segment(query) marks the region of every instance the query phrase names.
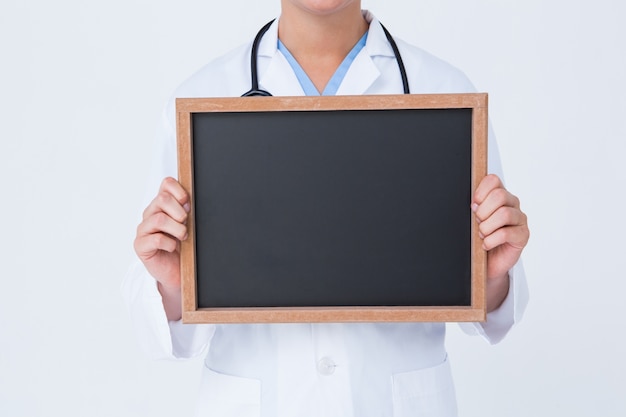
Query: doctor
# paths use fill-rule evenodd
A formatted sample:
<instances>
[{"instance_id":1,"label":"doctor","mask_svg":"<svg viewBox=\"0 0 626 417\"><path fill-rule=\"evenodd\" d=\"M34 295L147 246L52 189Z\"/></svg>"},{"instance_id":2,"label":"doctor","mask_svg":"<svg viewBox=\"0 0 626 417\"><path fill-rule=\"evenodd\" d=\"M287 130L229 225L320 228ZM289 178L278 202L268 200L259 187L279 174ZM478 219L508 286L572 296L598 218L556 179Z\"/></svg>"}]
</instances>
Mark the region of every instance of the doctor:
<instances>
[{"instance_id":1,"label":"doctor","mask_svg":"<svg viewBox=\"0 0 626 417\"><path fill-rule=\"evenodd\" d=\"M197 416L456 416L456 404L448 357L444 348L445 323L192 325L182 325L178 243L187 238L186 222L190 197L176 180L174 99L166 106L149 197L133 244L139 260L130 268L122 289L138 338L151 356L161 358L188 358L207 352L197 407ZM421 50L385 34L383 27L369 12L363 11L359 0L281 0L282 14L259 37L256 49L251 44L241 47L203 67L177 89L173 97L207 97L240 96L252 88L276 95L347 94L399 94L405 91L401 74L404 65L410 93L449 93L474 92L473 86L460 71ZM491 343L498 343L521 316L526 305L526 283L519 259L530 235L518 199L503 187L496 144L490 134L490 174L482 180L468 209L474 211L488 256L488 321L462 325L468 333L481 335ZM253 86L251 59L258 73L258 86Z\"/></svg>"}]
</instances>

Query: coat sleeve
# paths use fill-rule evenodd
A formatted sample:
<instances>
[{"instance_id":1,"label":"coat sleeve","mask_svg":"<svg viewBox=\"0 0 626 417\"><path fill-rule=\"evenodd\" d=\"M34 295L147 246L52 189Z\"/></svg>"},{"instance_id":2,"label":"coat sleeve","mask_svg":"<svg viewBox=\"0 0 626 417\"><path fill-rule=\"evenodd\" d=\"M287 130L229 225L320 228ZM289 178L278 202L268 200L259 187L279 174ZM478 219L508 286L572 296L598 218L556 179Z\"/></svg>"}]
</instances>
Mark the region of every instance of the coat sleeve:
<instances>
[{"instance_id":1,"label":"coat sleeve","mask_svg":"<svg viewBox=\"0 0 626 417\"><path fill-rule=\"evenodd\" d=\"M129 313L133 331L141 347L151 358L160 359L178 359L195 357L201 354L209 344L215 329L215 325L200 325L184 324L180 321L168 322L155 279L150 275L138 258L129 268L123 281L121 288L122 296ZM177 173L175 141L175 131L172 124L172 117L167 117L174 112L171 100L164 113L161 127L158 132L152 168L149 175L142 210L146 207L156 194L162 180L167 176L176 177Z\"/></svg>"},{"instance_id":2,"label":"coat sleeve","mask_svg":"<svg viewBox=\"0 0 626 417\"><path fill-rule=\"evenodd\" d=\"M465 333L473 335L480 335L484 338L491 344L495 344L501 341L513 326L521 320L528 302L528 289L524 270L521 258L514 267L509 271L509 278L510 282L509 291L505 299L498 309L488 313L486 322L480 323L459 323ZM498 175L504 182L504 177L497 143L493 132L491 126L489 126L488 160L489 168L489 172Z\"/></svg>"},{"instance_id":3,"label":"coat sleeve","mask_svg":"<svg viewBox=\"0 0 626 417\"><path fill-rule=\"evenodd\" d=\"M203 353L206 349L215 330L215 325L200 325L184 324L180 321L168 321L163 307L161 296L157 288L156 281L145 269L140 261L136 261L129 269L122 285L122 295L129 312L133 331L142 350L150 357L154 359L182 359L195 357Z\"/></svg>"},{"instance_id":4,"label":"coat sleeve","mask_svg":"<svg viewBox=\"0 0 626 417\"><path fill-rule=\"evenodd\" d=\"M509 272L510 286L509 293L499 308L487 314L487 320L483 323L459 323L465 333L472 335L479 335L486 339L490 344L495 344L500 342L507 334L512 327L521 320L528 301L528 290L524 271L521 259Z\"/></svg>"}]
</instances>

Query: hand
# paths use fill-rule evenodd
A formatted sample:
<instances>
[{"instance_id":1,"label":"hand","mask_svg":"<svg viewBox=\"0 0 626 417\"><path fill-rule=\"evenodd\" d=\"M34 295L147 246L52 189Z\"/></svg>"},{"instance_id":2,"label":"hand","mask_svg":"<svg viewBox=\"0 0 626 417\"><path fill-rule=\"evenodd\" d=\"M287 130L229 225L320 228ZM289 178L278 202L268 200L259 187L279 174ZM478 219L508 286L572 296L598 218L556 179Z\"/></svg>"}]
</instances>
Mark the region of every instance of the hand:
<instances>
[{"instance_id":1,"label":"hand","mask_svg":"<svg viewBox=\"0 0 626 417\"><path fill-rule=\"evenodd\" d=\"M168 319L173 320L178 320L181 314L180 299L181 286L180 277L180 241L187 239L187 230L186 223L189 211L189 196L180 184L173 178L165 178L161 184L158 194L145 210L143 214L143 221L139 224L134 244L135 252L143 263L150 274L157 280Z\"/></svg>"},{"instance_id":2,"label":"hand","mask_svg":"<svg viewBox=\"0 0 626 417\"><path fill-rule=\"evenodd\" d=\"M480 236L483 240L483 247L487 252L487 301L488 311L491 311L499 306L506 296L508 291L508 272L520 258L521 254L529 239L529 232L526 215L520 210L520 204L518 198L505 189L500 179L495 175L487 175L480 183L474 195L472 209L479 224L479 230Z\"/></svg>"}]
</instances>

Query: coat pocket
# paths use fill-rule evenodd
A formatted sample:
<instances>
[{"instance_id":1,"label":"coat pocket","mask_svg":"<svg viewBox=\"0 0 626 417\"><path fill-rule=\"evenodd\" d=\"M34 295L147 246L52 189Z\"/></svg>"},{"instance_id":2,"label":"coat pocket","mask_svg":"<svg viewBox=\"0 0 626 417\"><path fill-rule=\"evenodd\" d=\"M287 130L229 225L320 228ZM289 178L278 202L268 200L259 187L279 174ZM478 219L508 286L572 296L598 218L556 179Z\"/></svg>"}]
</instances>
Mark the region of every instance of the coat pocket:
<instances>
[{"instance_id":1,"label":"coat pocket","mask_svg":"<svg viewBox=\"0 0 626 417\"><path fill-rule=\"evenodd\" d=\"M434 367L402 373L394 374L392 384L394 417L457 417L456 397L449 363L447 358L444 362Z\"/></svg>"},{"instance_id":2,"label":"coat pocket","mask_svg":"<svg viewBox=\"0 0 626 417\"><path fill-rule=\"evenodd\" d=\"M241 417L260 417L261 391L261 382L255 379L245 378L219 373L208 368L204 367L200 389L198 396L196 411L196 416L201 417L213 416L228 417L234 416Z\"/></svg>"}]
</instances>

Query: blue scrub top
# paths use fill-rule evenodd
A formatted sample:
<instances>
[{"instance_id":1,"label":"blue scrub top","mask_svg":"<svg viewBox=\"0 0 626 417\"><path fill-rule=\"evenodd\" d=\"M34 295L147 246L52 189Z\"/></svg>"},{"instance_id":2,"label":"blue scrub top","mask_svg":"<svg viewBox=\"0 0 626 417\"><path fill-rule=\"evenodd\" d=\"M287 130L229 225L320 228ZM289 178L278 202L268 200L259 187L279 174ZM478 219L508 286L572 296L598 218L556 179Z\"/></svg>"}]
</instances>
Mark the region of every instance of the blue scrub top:
<instances>
[{"instance_id":1,"label":"blue scrub top","mask_svg":"<svg viewBox=\"0 0 626 417\"><path fill-rule=\"evenodd\" d=\"M355 58L365 45L368 33L366 32L344 59L325 87L324 91L320 94L308 76L290 52L280 40L278 40L278 49L286 58L296 75L304 91L307 96L330 96L335 95L348 70Z\"/></svg>"}]
</instances>

